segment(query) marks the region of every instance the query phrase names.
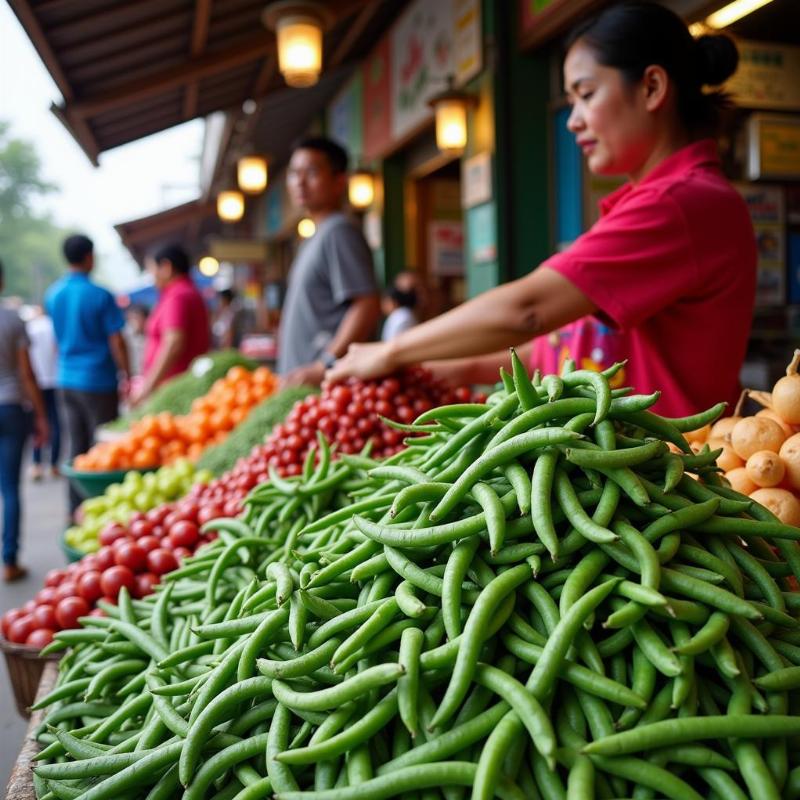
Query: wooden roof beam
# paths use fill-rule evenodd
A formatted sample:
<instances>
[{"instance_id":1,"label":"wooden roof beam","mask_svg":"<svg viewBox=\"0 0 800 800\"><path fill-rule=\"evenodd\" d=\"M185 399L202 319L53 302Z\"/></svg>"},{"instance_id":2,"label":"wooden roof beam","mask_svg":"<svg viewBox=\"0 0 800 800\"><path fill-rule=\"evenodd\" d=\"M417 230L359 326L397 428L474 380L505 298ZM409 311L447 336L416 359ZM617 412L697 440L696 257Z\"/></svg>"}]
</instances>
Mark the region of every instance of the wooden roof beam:
<instances>
[{"instance_id":1,"label":"wooden roof beam","mask_svg":"<svg viewBox=\"0 0 800 800\"><path fill-rule=\"evenodd\" d=\"M195 7L191 43L191 57L199 57L205 50L208 37L212 0L195 0ZM184 121L194 118L197 113L198 89L198 81L192 81L186 85L184 94L182 114Z\"/></svg>"},{"instance_id":2,"label":"wooden roof beam","mask_svg":"<svg viewBox=\"0 0 800 800\"><path fill-rule=\"evenodd\" d=\"M74 100L65 106L65 111L85 118L149 98L170 90L183 87L188 83L229 70L260 58L274 50L274 41L268 36L260 32L223 50L191 58L187 62L129 82L106 92Z\"/></svg>"},{"instance_id":3,"label":"wooden roof beam","mask_svg":"<svg viewBox=\"0 0 800 800\"><path fill-rule=\"evenodd\" d=\"M327 66L332 68L344 62L348 57L359 38L381 8L381 2L371 2L365 4L348 27L347 31L330 57L327 61Z\"/></svg>"}]
</instances>

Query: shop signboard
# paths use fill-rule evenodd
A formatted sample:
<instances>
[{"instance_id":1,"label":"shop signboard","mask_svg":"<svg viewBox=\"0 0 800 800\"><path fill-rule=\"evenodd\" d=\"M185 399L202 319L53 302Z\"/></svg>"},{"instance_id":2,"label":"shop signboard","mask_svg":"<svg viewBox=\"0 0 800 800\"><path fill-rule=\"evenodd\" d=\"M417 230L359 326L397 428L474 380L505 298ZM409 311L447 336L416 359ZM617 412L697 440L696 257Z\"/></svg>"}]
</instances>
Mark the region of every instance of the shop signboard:
<instances>
[{"instance_id":1,"label":"shop signboard","mask_svg":"<svg viewBox=\"0 0 800 800\"><path fill-rule=\"evenodd\" d=\"M265 197L266 215L266 231L268 236L274 236L280 233L283 227L284 218L283 209L284 205L283 200L283 186L275 183L268 190Z\"/></svg>"},{"instance_id":2,"label":"shop signboard","mask_svg":"<svg viewBox=\"0 0 800 800\"><path fill-rule=\"evenodd\" d=\"M457 85L462 85L478 74L482 68L482 39L481 6L479 0L453 0L454 6L455 68L455 80Z\"/></svg>"},{"instance_id":3,"label":"shop signboard","mask_svg":"<svg viewBox=\"0 0 800 800\"><path fill-rule=\"evenodd\" d=\"M497 258L495 207L493 203L485 203L469 209L466 214L469 260L475 264L485 264L495 262Z\"/></svg>"},{"instance_id":4,"label":"shop signboard","mask_svg":"<svg viewBox=\"0 0 800 800\"><path fill-rule=\"evenodd\" d=\"M462 204L464 208L469 208L489 201L492 197L492 183L491 152L485 151L464 160L462 164Z\"/></svg>"},{"instance_id":5,"label":"shop signboard","mask_svg":"<svg viewBox=\"0 0 800 800\"><path fill-rule=\"evenodd\" d=\"M754 114L748 121L748 146L747 169L748 176L751 180L766 179L782 179L795 180L800 179L800 116L784 116L772 114Z\"/></svg>"},{"instance_id":6,"label":"shop signboard","mask_svg":"<svg viewBox=\"0 0 800 800\"><path fill-rule=\"evenodd\" d=\"M385 36L365 61L362 68L363 124L363 157L368 160L380 157L390 146L392 135L391 62L391 37Z\"/></svg>"},{"instance_id":7,"label":"shop signboard","mask_svg":"<svg viewBox=\"0 0 800 800\"><path fill-rule=\"evenodd\" d=\"M424 0L416 0L404 14L393 29L391 38L392 60L392 134L394 139L400 139L430 117L432 112L428 105L429 98L446 87L446 78L454 73L453 32L452 3L448 2L429 3Z\"/></svg>"},{"instance_id":8,"label":"shop signboard","mask_svg":"<svg viewBox=\"0 0 800 800\"><path fill-rule=\"evenodd\" d=\"M725 86L725 90L731 93L737 105L748 108L800 111L800 47L764 42L738 41L739 64L736 72Z\"/></svg>"},{"instance_id":9,"label":"shop signboard","mask_svg":"<svg viewBox=\"0 0 800 800\"><path fill-rule=\"evenodd\" d=\"M758 255L757 291L756 302L758 306L777 306L785 303L786 293L785 207L783 187L754 184L739 184L738 188L748 206L756 238Z\"/></svg>"},{"instance_id":10,"label":"shop signboard","mask_svg":"<svg viewBox=\"0 0 800 800\"><path fill-rule=\"evenodd\" d=\"M363 154L363 124L362 103L363 89L362 75L359 71L353 77L334 99L327 109L327 128L329 136L347 149L354 161L361 158Z\"/></svg>"},{"instance_id":11,"label":"shop signboard","mask_svg":"<svg viewBox=\"0 0 800 800\"><path fill-rule=\"evenodd\" d=\"M440 277L453 276L462 276L464 272L464 236L463 225L461 221L447 220L432 220L428 226L428 262L432 273Z\"/></svg>"}]
</instances>

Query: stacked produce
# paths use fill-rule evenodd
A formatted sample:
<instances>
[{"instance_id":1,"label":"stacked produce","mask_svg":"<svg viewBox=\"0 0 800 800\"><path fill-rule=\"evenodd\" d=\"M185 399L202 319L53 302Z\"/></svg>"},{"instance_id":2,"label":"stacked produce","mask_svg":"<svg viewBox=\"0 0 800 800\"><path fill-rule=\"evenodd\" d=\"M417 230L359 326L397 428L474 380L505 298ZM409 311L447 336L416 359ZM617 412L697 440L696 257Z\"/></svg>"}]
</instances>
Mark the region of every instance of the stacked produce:
<instances>
[{"instance_id":1,"label":"stacked produce","mask_svg":"<svg viewBox=\"0 0 800 800\"><path fill-rule=\"evenodd\" d=\"M183 459L170 466L161 467L157 472L143 474L136 471L128 472L120 483L111 484L103 495L87 499L81 504L78 515L81 524L70 527L65 534L67 544L84 553L96 552L100 545L100 530L110 522L128 523L136 512L145 512L184 496L195 483L207 483L214 476L208 469L197 469L189 460Z\"/></svg>"},{"instance_id":2,"label":"stacked produce","mask_svg":"<svg viewBox=\"0 0 800 800\"><path fill-rule=\"evenodd\" d=\"M357 453L370 442L374 458L388 457L402 449L403 434L394 426L386 424L382 419L410 423L418 415L434 407L458 401L466 402L472 399L472 392L466 386L452 389L433 379L429 371L420 367L411 367L378 381L363 381L352 378L343 383L323 386L322 395L309 397L295 406L284 423L276 426L266 444L265 457L282 475L298 475L309 451L316 446L318 430L337 447L338 452L348 454Z\"/></svg>"},{"instance_id":3,"label":"stacked produce","mask_svg":"<svg viewBox=\"0 0 800 800\"><path fill-rule=\"evenodd\" d=\"M719 451L718 464L724 471L724 476L735 490L749 496L769 509L785 523L800 527L800 410L800 375L796 372L800 361L800 350L796 350L785 376L778 380L771 393L745 390L740 407L745 398L750 397L766 407L751 416L742 416L738 407L733 416L720 420L712 426L705 426L691 435L696 450L703 446Z\"/></svg>"},{"instance_id":4,"label":"stacked produce","mask_svg":"<svg viewBox=\"0 0 800 800\"><path fill-rule=\"evenodd\" d=\"M682 433L714 421L723 406L691 418L668 420L647 411L658 398L608 388L614 369L602 374L573 369L532 382L517 361L512 382L485 403L460 403L420 414L407 449L379 464L361 454L334 461L324 441L295 477L277 477L251 491L243 519L209 522L220 537L185 562L153 595L135 601L122 591L118 607L104 604L108 617L83 619L84 629L57 634L51 649L69 646L55 691L39 705L52 707L38 735L45 748L34 771L38 797L115 798L227 797L331 800L423 796L490 798L582 797L759 798L797 797L800 787L798 692L800 665L798 596L787 591L787 578L800 575L799 530L778 521L767 509L721 485L712 454L693 454Z\"/></svg>"},{"instance_id":5,"label":"stacked produce","mask_svg":"<svg viewBox=\"0 0 800 800\"><path fill-rule=\"evenodd\" d=\"M277 378L264 366L251 371L242 366L235 366L230 368L224 377L216 380L206 394L192 401L190 411L184 415L175 415L165 410L154 416L146 416L132 424L129 431L116 440L97 443L86 453L76 457L73 466L77 471L104 471L126 469L138 469L172 463L185 457L196 461L206 448L224 441L232 429L244 420L252 408L274 392L277 385Z\"/></svg>"}]
</instances>

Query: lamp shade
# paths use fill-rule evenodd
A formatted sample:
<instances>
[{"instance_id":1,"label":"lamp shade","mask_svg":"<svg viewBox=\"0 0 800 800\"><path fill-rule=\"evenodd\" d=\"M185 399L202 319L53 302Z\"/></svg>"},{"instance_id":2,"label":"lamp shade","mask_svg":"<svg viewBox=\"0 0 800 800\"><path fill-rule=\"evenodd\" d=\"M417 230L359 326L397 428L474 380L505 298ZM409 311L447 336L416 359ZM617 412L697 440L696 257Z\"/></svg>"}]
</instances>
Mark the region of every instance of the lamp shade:
<instances>
[{"instance_id":1,"label":"lamp shade","mask_svg":"<svg viewBox=\"0 0 800 800\"><path fill-rule=\"evenodd\" d=\"M466 103L460 98L453 97L439 100L435 106L435 120L437 148L444 153L455 154L460 154L464 151L467 141L467 114Z\"/></svg>"},{"instance_id":2,"label":"lamp shade","mask_svg":"<svg viewBox=\"0 0 800 800\"><path fill-rule=\"evenodd\" d=\"M316 225L312 219L306 217L301 219L300 219L297 225L297 233L301 238L306 239L312 237L316 231Z\"/></svg>"},{"instance_id":3,"label":"lamp shade","mask_svg":"<svg viewBox=\"0 0 800 800\"><path fill-rule=\"evenodd\" d=\"M263 20L266 26L275 31L277 39L278 61L279 70L289 86L300 88L308 87L317 83L322 67L323 29L331 20L330 11L323 4L307 0L280 0L269 5L264 11Z\"/></svg>"},{"instance_id":4,"label":"lamp shade","mask_svg":"<svg viewBox=\"0 0 800 800\"><path fill-rule=\"evenodd\" d=\"M358 170L351 174L348 184L348 195L349 201L352 207L358 209L366 209L373 203L375 194L374 177L371 172L364 170Z\"/></svg>"},{"instance_id":5,"label":"lamp shade","mask_svg":"<svg viewBox=\"0 0 800 800\"><path fill-rule=\"evenodd\" d=\"M235 222L241 220L244 214L244 198L241 192L233 190L227 190L219 193L217 197L217 213L221 220L228 222Z\"/></svg>"},{"instance_id":6,"label":"lamp shade","mask_svg":"<svg viewBox=\"0 0 800 800\"><path fill-rule=\"evenodd\" d=\"M266 159L260 156L243 156L237 162L237 180L240 191L252 194L257 194L264 191L268 182L268 168Z\"/></svg>"}]
</instances>

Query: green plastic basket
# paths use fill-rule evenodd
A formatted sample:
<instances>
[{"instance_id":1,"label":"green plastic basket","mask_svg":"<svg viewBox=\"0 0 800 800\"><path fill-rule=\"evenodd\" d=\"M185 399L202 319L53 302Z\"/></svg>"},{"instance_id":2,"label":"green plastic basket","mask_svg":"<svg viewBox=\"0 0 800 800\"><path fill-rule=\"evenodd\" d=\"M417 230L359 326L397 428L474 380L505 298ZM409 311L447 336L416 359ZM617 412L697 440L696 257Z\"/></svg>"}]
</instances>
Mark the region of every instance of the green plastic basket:
<instances>
[{"instance_id":1,"label":"green plastic basket","mask_svg":"<svg viewBox=\"0 0 800 800\"><path fill-rule=\"evenodd\" d=\"M61 468L62 474L69 479L74 488L85 498L103 495L110 485L121 482L129 470L97 471L80 471L73 469L71 461L64 463ZM137 472L144 473L156 471L159 467L137 468Z\"/></svg>"},{"instance_id":2,"label":"green plastic basket","mask_svg":"<svg viewBox=\"0 0 800 800\"><path fill-rule=\"evenodd\" d=\"M82 559L87 554L71 546L66 540L66 530L61 534L60 541L60 546L68 562L76 562Z\"/></svg>"}]
</instances>

